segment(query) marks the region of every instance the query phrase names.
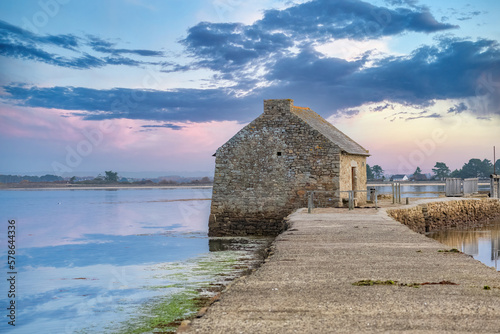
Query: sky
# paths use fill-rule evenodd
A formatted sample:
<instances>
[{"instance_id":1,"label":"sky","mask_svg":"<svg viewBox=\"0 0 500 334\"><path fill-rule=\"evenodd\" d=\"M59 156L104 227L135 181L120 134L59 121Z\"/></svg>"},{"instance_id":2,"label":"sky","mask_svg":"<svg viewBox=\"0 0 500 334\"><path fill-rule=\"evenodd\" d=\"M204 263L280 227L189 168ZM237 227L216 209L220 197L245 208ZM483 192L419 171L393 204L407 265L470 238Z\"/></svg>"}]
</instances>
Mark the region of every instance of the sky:
<instances>
[{"instance_id":1,"label":"sky","mask_svg":"<svg viewBox=\"0 0 500 334\"><path fill-rule=\"evenodd\" d=\"M390 0L365 1L353 0L112 0L106 1L46 0L0 1L0 174L47 173L68 177L84 173L111 170L120 172L203 172L210 176L214 168L213 152L263 111L263 99L291 98L297 106L308 106L371 152L367 164L379 165L388 173L413 173L417 166L429 173L436 162L445 162L453 171L472 158L493 160L493 145L500 149L500 2L491 0L464 1Z\"/></svg>"}]
</instances>

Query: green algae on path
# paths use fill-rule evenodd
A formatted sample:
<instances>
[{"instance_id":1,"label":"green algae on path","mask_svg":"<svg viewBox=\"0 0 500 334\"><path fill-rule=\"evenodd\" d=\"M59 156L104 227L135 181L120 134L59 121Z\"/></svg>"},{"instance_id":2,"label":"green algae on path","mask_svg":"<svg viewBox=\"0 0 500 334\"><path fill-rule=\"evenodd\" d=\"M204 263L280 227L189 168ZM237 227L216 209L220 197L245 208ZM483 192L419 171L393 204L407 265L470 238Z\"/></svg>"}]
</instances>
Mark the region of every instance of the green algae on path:
<instances>
[{"instance_id":1,"label":"green algae on path","mask_svg":"<svg viewBox=\"0 0 500 334\"><path fill-rule=\"evenodd\" d=\"M200 297L200 292L193 290L186 290L181 292L175 293L158 301L154 300L142 306L138 313L137 318L132 319L117 331L117 333L129 334L150 333L148 332L161 333L175 333L177 327L180 325L181 319L187 318L196 314L199 308L203 306L206 301Z\"/></svg>"},{"instance_id":2,"label":"green algae on path","mask_svg":"<svg viewBox=\"0 0 500 334\"><path fill-rule=\"evenodd\" d=\"M240 276L259 265L263 260L260 250L266 247L270 243L270 239L255 239L247 242L233 239L233 244L221 251L214 251L184 262L165 263L152 266L150 270L155 278L168 283L143 288L151 290L165 291L165 296L154 298L141 305L130 319L119 324L110 324L107 329L112 333L138 334L143 333L174 333L182 320L193 318L201 308L208 305L210 300L235 278Z\"/></svg>"},{"instance_id":3,"label":"green algae on path","mask_svg":"<svg viewBox=\"0 0 500 334\"><path fill-rule=\"evenodd\" d=\"M352 285L357 286L364 286L383 285L396 285L396 281L388 280L384 281L376 280L360 280L360 281L353 283L352 284Z\"/></svg>"},{"instance_id":4,"label":"green algae on path","mask_svg":"<svg viewBox=\"0 0 500 334\"><path fill-rule=\"evenodd\" d=\"M395 285L403 287L412 287L417 288L421 286L428 285L459 285L459 284L452 282L444 280L439 282L434 282L412 283L399 283L398 285L398 281L388 280L384 281L378 280L361 280L356 282L352 283L352 285L357 286L363 286L386 285ZM485 285L485 290L487 290L486 287Z\"/></svg>"},{"instance_id":5,"label":"green algae on path","mask_svg":"<svg viewBox=\"0 0 500 334\"><path fill-rule=\"evenodd\" d=\"M438 252L445 253L462 253L461 251L455 248L453 248L449 250L438 250Z\"/></svg>"}]
</instances>

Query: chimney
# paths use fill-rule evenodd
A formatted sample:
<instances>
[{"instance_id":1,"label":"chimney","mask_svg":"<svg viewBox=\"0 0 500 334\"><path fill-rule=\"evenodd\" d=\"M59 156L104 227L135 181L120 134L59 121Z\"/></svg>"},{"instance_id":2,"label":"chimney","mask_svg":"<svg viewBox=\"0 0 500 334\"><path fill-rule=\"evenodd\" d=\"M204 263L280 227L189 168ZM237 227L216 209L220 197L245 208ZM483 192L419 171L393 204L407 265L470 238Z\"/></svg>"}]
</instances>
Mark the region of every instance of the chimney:
<instances>
[{"instance_id":1,"label":"chimney","mask_svg":"<svg viewBox=\"0 0 500 334\"><path fill-rule=\"evenodd\" d=\"M293 106L293 102L295 102L291 99L270 99L268 100L264 100L264 114L269 115L281 115L286 113L290 113Z\"/></svg>"}]
</instances>

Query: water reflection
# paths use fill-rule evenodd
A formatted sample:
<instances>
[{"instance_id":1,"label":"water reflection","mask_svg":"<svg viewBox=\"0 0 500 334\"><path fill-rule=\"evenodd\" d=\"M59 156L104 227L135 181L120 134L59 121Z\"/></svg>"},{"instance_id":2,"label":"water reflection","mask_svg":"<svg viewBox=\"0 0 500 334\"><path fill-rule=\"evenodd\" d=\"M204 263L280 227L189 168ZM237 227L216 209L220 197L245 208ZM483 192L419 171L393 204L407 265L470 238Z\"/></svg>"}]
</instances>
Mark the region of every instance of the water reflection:
<instances>
[{"instance_id":1,"label":"water reflection","mask_svg":"<svg viewBox=\"0 0 500 334\"><path fill-rule=\"evenodd\" d=\"M481 228L477 228L469 230L450 230L430 233L428 236L452 248L456 248L467 254L471 255L476 259L489 266L496 268L497 271L500 271L499 261L500 253L500 218L492 222L492 224Z\"/></svg>"},{"instance_id":2,"label":"water reflection","mask_svg":"<svg viewBox=\"0 0 500 334\"><path fill-rule=\"evenodd\" d=\"M4 227L9 219L16 219L16 268L18 275L16 299L18 322L13 330L4 320L0 324L0 333L72 333L81 331L91 333L108 333L116 331L105 328L106 324L118 324L131 317L145 301L168 295L194 285L200 286L208 284L221 270L231 270L230 266L214 265L217 270L203 272L197 267L200 262L206 267L214 261L219 262L230 256L237 259L242 258L244 253L218 252L210 254L207 233L207 226L211 189L178 189L65 190L0 191L0 220ZM7 244L6 233L0 233L0 257L6 259ZM8 299L6 294L0 296L0 305L7 305ZM1 291L8 291L4 279L0 284ZM0 267L4 273L8 271L6 260Z\"/></svg>"},{"instance_id":3,"label":"water reflection","mask_svg":"<svg viewBox=\"0 0 500 334\"><path fill-rule=\"evenodd\" d=\"M144 234L164 233L165 231L182 232L206 232L210 201L206 199L211 197L211 189L131 189L109 190L56 190L34 191L0 191L0 218L5 219L15 219L19 222L16 236L18 243L24 248L57 246L88 243L103 243L99 238L93 240L92 236L103 235L126 236Z\"/></svg>"}]
</instances>

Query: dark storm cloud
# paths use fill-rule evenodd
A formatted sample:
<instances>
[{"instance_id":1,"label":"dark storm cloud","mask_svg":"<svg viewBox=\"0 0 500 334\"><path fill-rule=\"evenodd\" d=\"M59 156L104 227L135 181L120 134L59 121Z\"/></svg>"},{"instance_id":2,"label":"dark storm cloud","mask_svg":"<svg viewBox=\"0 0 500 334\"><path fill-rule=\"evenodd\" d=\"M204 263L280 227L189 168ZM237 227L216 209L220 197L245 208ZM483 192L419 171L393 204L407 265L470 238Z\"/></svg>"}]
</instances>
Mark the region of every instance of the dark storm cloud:
<instances>
[{"instance_id":1,"label":"dark storm cloud","mask_svg":"<svg viewBox=\"0 0 500 334\"><path fill-rule=\"evenodd\" d=\"M130 54L141 57L150 56L163 56L163 52L148 50L120 49L114 48L114 44L101 39L95 36L90 36L86 39L69 34L53 35L39 35L10 24L0 20L0 55L6 57L31 60L56 66L77 69L86 69L97 68L109 65L115 65L138 66L148 64L159 64L152 62L137 60L121 56L123 54ZM73 51L75 56L69 57L44 50L47 46L58 47ZM95 56L83 51L84 45L88 45L95 51L110 54L105 57Z\"/></svg>"},{"instance_id":2,"label":"dark storm cloud","mask_svg":"<svg viewBox=\"0 0 500 334\"><path fill-rule=\"evenodd\" d=\"M496 41L484 40L473 41L450 39L443 39L439 45L421 47L408 56L390 57L378 61L371 67L364 67L365 60L349 61L336 58L328 58L313 50L308 49L298 54L279 58L264 78L270 84L263 88L255 88L256 82L243 80L233 87L222 89L181 89L166 91L116 88L106 90L72 87L56 87L48 88L13 85L5 86L3 99L22 106L64 109L88 119L126 118L165 121L195 121L228 120L248 121L261 112L263 99L274 98L294 98L297 105L309 106L321 112L333 113L369 103L400 103L414 108L431 106L436 99L462 99L478 97L486 107L480 115L500 113L500 86L497 82L500 77L500 50ZM448 112L464 112L465 105L459 103ZM242 97L237 94L242 87L254 89ZM411 114L407 117L436 117L428 114ZM380 110L391 108L390 104L381 106ZM469 112L477 112L469 108Z\"/></svg>"},{"instance_id":3,"label":"dark storm cloud","mask_svg":"<svg viewBox=\"0 0 500 334\"><path fill-rule=\"evenodd\" d=\"M189 34L187 38L182 41L189 53L197 59L196 67L205 67L218 71L227 72L236 67L242 67L257 59L266 57L271 54L283 52L286 48L290 47L294 44L291 39L282 33L268 33L261 30L238 24L228 24L203 22L189 29Z\"/></svg>"},{"instance_id":4,"label":"dark storm cloud","mask_svg":"<svg viewBox=\"0 0 500 334\"><path fill-rule=\"evenodd\" d=\"M377 6L358 0L339 0L335 1L325 0L316 0L281 10L272 10L266 11L262 20L256 22L255 26L267 29L274 29L281 30L299 37L320 38L347 38L360 40L398 34L407 31L423 32L428 33L457 28L455 26L438 22L426 8L420 8L415 10L403 8L391 9Z\"/></svg>"},{"instance_id":5,"label":"dark storm cloud","mask_svg":"<svg viewBox=\"0 0 500 334\"><path fill-rule=\"evenodd\" d=\"M289 47L316 42L325 42L334 39L349 39L358 40L375 39L384 36L395 35L408 31L429 33L451 29L458 26L438 22L426 8L413 9L402 8L392 9L379 7L357 0L316 0L281 10L268 10L264 12L263 18L251 25L246 25L235 23L216 23L202 22L189 29L187 37L182 41L190 55L197 59L193 67L204 67L223 72L229 72L257 61L262 62L271 56L275 58L287 53Z\"/></svg>"},{"instance_id":6,"label":"dark storm cloud","mask_svg":"<svg viewBox=\"0 0 500 334\"><path fill-rule=\"evenodd\" d=\"M334 85L342 82L347 78L359 71L364 62L363 60L350 62L339 58L324 58L322 54L313 50L306 50L295 56L291 57L285 57L277 61L266 76L269 81L273 81L278 80L284 82L302 82L307 81L330 85Z\"/></svg>"},{"instance_id":7,"label":"dark storm cloud","mask_svg":"<svg viewBox=\"0 0 500 334\"><path fill-rule=\"evenodd\" d=\"M360 62L348 62L333 58L326 58L312 52L305 53L280 59L265 77L276 85L268 89L289 94L309 103L313 103L329 110L339 110L375 102L389 101L415 105L426 105L435 99L453 99L474 97L478 94L479 84L486 73L491 74L487 77L500 78L500 52L497 42L489 40L468 41L464 40L444 39L436 46L424 46L416 50L409 56L384 58L368 68L357 68ZM493 99L499 95L497 86L491 84L479 91L484 96ZM491 112L499 113L498 108L490 108Z\"/></svg>"},{"instance_id":8,"label":"dark storm cloud","mask_svg":"<svg viewBox=\"0 0 500 334\"><path fill-rule=\"evenodd\" d=\"M76 87L30 87L23 85L11 85L3 87L11 102L21 106L68 110L73 116L80 116L88 120L116 119L120 118L162 121L190 121L199 122L217 120L236 120L249 121L257 115L262 107L262 101L256 96L240 99L230 92L219 89L178 89L174 91L164 91L116 88L104 90Z\"/></svg>"},{"instance_id":9,"label":"dark storm cloud","mask_svg":"<svg viewBox=\"0 0 500 334\"><path fill-rule=\"evenodd\" d=\"M363 67L365 60L349 61L336 58L328 58L310 48L296 55L284 56L269 68L265 78L270 84L265 88L256 89L243 97L237 97L236 91L242 87L255 87L256 81L240 81L236 87L224 89L180 89L173 91L138 90L117 88L105 90L72 87L61 87L45 88L16 85L5 86L4 90L8 95L3 97L19 105L70 110L87 119L125 118L169 121L248 120L260 112L262 98L294 98L298 104L306 105L329 112L347 109L368 103L388 101L411 105L428 106L435 99L458 99L479 96L498 103L498 92L495 79L500 77L500 51L496 41L484 40L473 41L450 39L443 39L438 46L424 46L414 51L410 56L385 58L369 67ZM447 111L456 113L465 111L467 107L462 102ZM489 104L489 113L500 113L498 106ZM484 81L490 85L477 86ZM381 110L390 107L386 104ZM432 114L424 117L437 117Z\"/></svg>"},{"instance_id":10,"label":"dark storm cloud","mask_svg":"<svg viewBox=\"0 0 500 334\"><path fill-rule=\"evenodd\" d=\"M117 88L102 90L78 87L41 87L11 84L3 87L6 94L0 96L3 100L20 106L62 109L88 120L123 118L168 122L226 120L249 121L262 112L262 100L270 98L294 98L297 105L309 106L318 111L330 114L355 108L367 103L389 103L372 109L376 112L392 107L392 103L400 103L417 109L432 105L436 99L462 99L480 96L481 104L467 110L472 113L482 108L480 114L500 113L500 50L497 42L483 39L477 41L453 39L442 39L435 45L422 46L407 56L388 56L373 63L368 52L353 61L327 56L314 50L316 43L342 38L364 40L411 31L428 33L450 29L454 26L437 22L427 8L411 7L412 1L402 1L412 8L387 9L356 0L316 0L281 10L266 10L262 19L251 25L232 23L200 23L189 29L187 37L181 42L195 61L190 65L172 65L169 71L184 71L194 68L211 68L214 72L214 80L230 80L234 86L217 89L179 89L167 91ZM115 65L139 66L147 62L122 56L129 53L135 56L159 56L161 51L118 49L115 43L95 36L88 36L84 39L69 35L39 36L8 25L6 35L0 35L0 53L12 57L31 59L60 66L83 69ZM74 58L67 58L48 53L41 48L48 43L78 50L85 46L94 51L92 55L81 52ZM405 119L437 116L426 112L421 114L393 115ZM150 130L158 126L143 127ZM451 108L451 113L460 110ZM97 58L96 53L105 54ZM258 70L260 75L252 75Z\"/></svg>"}]
</instances>

